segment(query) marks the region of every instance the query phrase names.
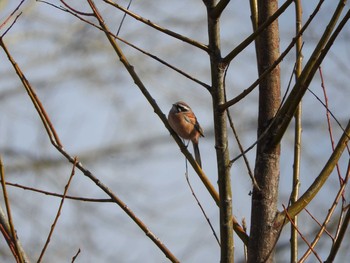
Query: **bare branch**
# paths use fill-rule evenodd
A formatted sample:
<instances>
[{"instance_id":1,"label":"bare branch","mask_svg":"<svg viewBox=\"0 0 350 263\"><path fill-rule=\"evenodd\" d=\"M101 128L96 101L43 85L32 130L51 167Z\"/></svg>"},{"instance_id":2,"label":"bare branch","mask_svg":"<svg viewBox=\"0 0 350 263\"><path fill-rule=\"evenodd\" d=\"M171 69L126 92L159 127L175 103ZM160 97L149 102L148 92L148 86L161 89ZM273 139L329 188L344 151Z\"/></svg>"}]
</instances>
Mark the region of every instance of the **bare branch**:
<instances>
[{"instance_id":1,"label":"bare branch","mask_svg":"<svg viewBox=\"0 0 350 263\"><path fill-rule=\"evenodd\" d=\"M63 198L63 195L61 194L51 192L38 189L30 187L24 185L7 182L6 181L6 185L8 185L26 190L35 192L50 196L56 197ZM65 199L70 199L75 201L92 202L104 203L109 202L107 203L114 202L111 198L105 199L107 198L101 199L95 198L91 198L72 196L67 195L66 194Z\"/></svg>"},{"instance_id":2,"label":"bare branch","mask_svg":"<svg viewBox=\"0 0 350 263\"><path fill-rule=\"evenodd\" d=\"M63 5L71 11L79 15L84 16L94 16L94 14L92 13L88 13L79 11L76 9L67 4L64 0L60 0Z\"/></svg>"},{"instance_id":3,"label":"bare branch","mask_svg":"<svg viewBox=\"0 0 350 263\"><path fill-rule=\"evenodd\" d=\"M7 24L7 23L14 15L19 9L22 4L23 4L25 0L22 0L12 12L4 21L4 22L1 23L0 28L0 29ZM15 21L13 22L6 31L1 37L3 37L6 33L12 26L15 22ZM16 17L16 18L15 20L16 20L21 13Z\"/></svg>"},{"instance_id":4,"label":"bare branch","mask_svg":"<svg viewBox=\"0 0 350 263\"><path fill-rule=\"evenodd\" d=\"M46 250L48 246L52 235L56 225L60 216L68 189L71 183L72 179L75 174L75 169L77 161L77 157L76 159L75 157L72 170L68 181L65 187L63 195L57 212L56 216L52 225L48 236L44 246L37 262L41 262Z\"/></svg>"},{"instance_id":5,"label":"bare branch","mask_svg":"<svg viewBox=\"0 0 350 263\"><path fill-rule=\"evenodd\" d=\"M3 49L16 72L20 79L35 107L38 112L46 130L51 142L58 145L58 146L62 147L61 143L57 134L44 108L42 104L38 98L36 94L32 88L29 82L15 61L12 57L4 43L2 38L0 38L0 45Z\"/></svg>"},{"instance_id":6,"label":"bare branch","mask_svg":"<svg viewBox=\"0 0 350 263\"><path fill-rule=\"evenodd\" d=\"M288 220L292 225L301 237L303 240L308 246L310 250L311 250L318 260L318 261L322 263L322 261L318 254L316 252L300 231L297 226L294 222L286 209L284 205L283 206L285 213L286 217L287 215Z\"/></svg>"},{"instance_id":7,"label":"bare branch","mask_svg":"<svg viewBox=\"0 0 350 263\"><path fill-rule=\"evenodd\" d=\"M188 169L187 160L186 162L186 170L185 174L186 180L191 192L197 203L208 224L211 229L214 236L219 246L221 246L219 239L210 221L210 220L207 215L196 194L195 193L193 188L190 182L188 173Z\"/></svg>"},{"instance_id":8,"label":"bare branch","mask_svg":"<svg viewBox=\"0 0 350 263\"><path fill-rule=\"evenodd\" d=\"M5 174L4 167L2 162L2 158L0 155L0 168L1 182L4 200L5 200L5 204L7 213L8 222L11 233L11 237L14 245L15 251L14 256L16 260L16 262L20 262L21 263L25 262L25 258L22 252L22 250L19 243L14 224L13 222L11 210L9 198L7 192L5 180Z\"/></svg>"},{"instance_id":9,"label":"bare branch","mask_svg":"<svg viewBox=\"0 0 350 263\"><path fill-rule=\"evenodd\" d=\"M350 162L349 160L348 165L347 173L345 177L344 182L341 186L335 198L331 207L328 211L327 216L326 216L322 225L311 244L311 247L315 247L324 232L326 232L326 226L330 220L337 206L340 199L344 193L347 184L350 176ZM309 248L300 259L299 262L301 263L305 262L305 261L311 252Z\"/></svg>"},{"instance_id":10,"label":"bare branch","mask_svg":"<svg viewBox=\"0 0 350 263\"><path fill-rule=\"evenodd\" d=\"M207 52L209 52L208 46L191 39L167 29L160 26L156 24L151 22L151 21L140 16L121 6L109 0L102 0L105 2L121 10L130 16L139 21L145 24L150 26L155 29L168 35L185 42L189 44L199 48Z\"/></svg>"}]
</instances>

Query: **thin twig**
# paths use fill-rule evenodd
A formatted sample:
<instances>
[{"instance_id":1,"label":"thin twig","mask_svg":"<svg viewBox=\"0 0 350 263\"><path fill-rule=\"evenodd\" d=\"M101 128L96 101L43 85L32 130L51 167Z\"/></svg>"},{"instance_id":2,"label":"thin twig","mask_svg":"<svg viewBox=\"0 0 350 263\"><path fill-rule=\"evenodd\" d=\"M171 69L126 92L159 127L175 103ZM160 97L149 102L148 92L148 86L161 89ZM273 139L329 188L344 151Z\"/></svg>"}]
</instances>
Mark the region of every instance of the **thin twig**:
<instances>
[{"instance_id":1,"label":"thin twig","mask_svg":"<svg viewBox=\"0 0 350 263\"><path fill-rule=\"evenodd\" d=\"M2 47L6 54L8 58L20 79L35 107L42 121L47 132L51 142L58 145L59 147L63 147L56 132L43 106L33 89L18 65L11 55L6 46L4 43L2 38L0 38L0 46Z\"/></svg>"},{"instance_id":2,"label":"thin twig","mask_svg":"<svg viewBox=\"0 0 350 263\"><path fill-rule=\"evenodd\" d=\"M306 243L311 250L319 261L320 262L322 263L322 260L321 259L316 252L311 246L304 236L300 231L296 225L295 225L293 220L291 218L285 206L283 205L282 205L285 212L285 214L290 222L296 230L305 243Z\"/></svg>"},{"instance_id":3,"label":"thin twig","mask_svg":"<svg viewBox=\"0 0 350 263\"><path fill-rule=\"evenodd\" d=\"M79 15L86 16L94 16L94 14L92 13L83 12L79 11L76 9L75 9L66 3L65 2L64 0L60 0L61 3L67 8L73 12Z\"/></svg>"},{"instance_id":4,"label":"thin twig","mask_svg":"<svg viewBox=\"0 0 350 263\"><path fill-rule=\"evenodd\" d=\"M316 217L314 217L310 211L306 208L304 209L309 216L315 221L318 226L323 227L324 225L324 231L333 241L334 239L334 238L331 233L327 230L326 225L328 224L329 220L325 222L322 224L318 221Z\"/></svg>"},{"instance_id":5,"label":"thin twig","mask_svg":"<svg viewBox=\"0 0 350 263\"><path fill-rule=\"evenodd\" d=\"M22 12L18 14L12 23L8 28L0 37L0 39L2 39L12 27L16 22L18 18L22 15Z\"/></svg>"},{"instance_id":6,"label":"thin twig","mask_svg":"<svg viewBox=\"0 0 350 263\"><path fill-rule=\"evenodd\" d=\"M310 89L308 87L308 90L322 105L326 110L332 117L334 121L338 124L339 128L344 132L345 132L345 128L342 125L338 119L333 113L334 112L330 111L326 104L318 97L316 93L315 93Z\"/></svg>"},{"instance_id":7,"label":"thin twig","mask_svg":"<svg viewBox=\"0 0 350 263\"><path fill-rule=\"evenodd\" d=\"M73 257L71 263L74 263L79 254L80 254L81 250L80 247L77 252Z\"/></svg>"},{"instance_id":8,"label":"thin twig","mask_svg":"<svg viewBox=\"0 0 350 263\"><path fill-rule=\"evenodd\" d=\"M108 0L103 0L104 2L113 6L119 9L135 19L159 31L175 38L185 42L189 44L199 48L207 52L208 54L209 50L208 46L189 38L162 27L152 22L148 19L146 19L136 14L112 1Z\"/></svg>"},{"instance_id":9,"label":"thin twig","mask_svg":"<svg viewBox=\"0 0 350 263\"><path fill-rule=\"evenodd\" d=\"M1 182L3 194L4 199L7 213L8 223L9 224L12 238L15 248L16 254L14 254L15 258L17 262L24 262L24 260L19 245L17 236L12 217L10 203L6 187L4 166L3 165L2 158L0 155L0 166Z\"/></svg>"},{"instance_id":10,"label":"thin twig","mask_svg":"<svg viewBox=\"0 0 350 263\"><path fill-rule=\"evenodd\" d=\"M51 239L52 235L57 223L59 218L61 214L61 210L62 210L65 198L70 185L73 177L75 174L75 169L77 161L77 158L75 158L71 173L68 181L64 189L63 197L62 197L57 213L46 241L41 253L37 262L41 262L47 248Z\"/></svg>"},{"instance_id":11,"label":"thin twig","mask_svg":"<svg viewBox=\"0 0 350 263\"><path fill-rule=\"evenodd\" d=\"M6 25L6 24L14 15L19 9L22 4L23 4L25 0L22 0L17 6L11 13L4 21L2 24L1 22L0 29L4 26ZM1 39L12 26L16 21L19 16L20 16L22 12L15 18L15 20L9 27L1 37Z\"/></svg>"},{"instance_id":12,"label":"thin twig","mask_svg":"<svg viewBox=\"0 0 350 263\"><path fill-rule=\"evenodd\" d=\"M326 231L326 227L332 216L338 204L338 203L344 192L348 181L350 176L350 161L349 159L347 171L344 181L344 182L341 186L336 196L330 209L329 209L327 214L322 225L314 239L311 244L311 247L314 248L320 239L324 231ZM304 263L307 258L310 254L312 250L308 249L299 260L299 263ZM311 213L310 216L312 216Z\"/></svg>"},{"instance_id":13,"label":"thin twig","mask_svg":"<svg viewBox=\"0 0 350 263\"><path fill-rule=\"evenodd\" d=\"M332 150L334 151L335 146L334 141L332 128L330 120L330 112L328 102L328 98L326 90L325 81L323 75L321 65L319 68L319 72L321 80L321 86L323 91L325 104L324 102L324 104L326 108L326 113L328 129L331 143ZM343 179L341 176L339 164L337 164L336 167L340 185L342 185L343 181ZM345 199L344 195L343 198L344 199Z\"/></svg>"},{"instance_id":14,"label":"thin twig","mask_svg":"<svg viewBox=\"0 0 350 263\"><path fill-rule=\"evenodd\" d=\"M231 129L233 133L237 143L240 151L243 157L245 164L247 168L248 174L252 180L253 186L260 190L261 190L255 178L251 168L249 162L248 158L247 158L242 145L239 138L238 134L235 128L231 114L229 110L229 108L227 108L226 111L227 115L230 125ZM225 102L227 98L226 95L226 78L228 69L230 64L225 69L223 84L224 82L224 90ZM233 163L234 162L230 162L228 167L232 167Z\"/></svg>"},{"instance_id":15,"label":"thin twig","mask_svg":"<svg viewBox=\"0 0 350 263\"><path fill-rule=\"evenodd\" d=\"M190 182L188 172L188 166L187 159L185 159L185 163L186 169L185 175L187 183L190 189L192 194L196 201L209 226L210 227L215 238L219 246L221 246L219 239L208 217L204 209L194 191Z\"/></svg>"},{"instance_id":16,"label":"thin twig","mask_svg":"<svg viewBox=\"0 0 350 263\"><path fill-rule=\"evenodd\" d=\"M126 13L124 12L123 16L117 31L116 36L118 36L121 30L121 28L126 17ZM129 0L128 7L127 5L127 9L128 11L131 5L132 1L133 0Z\"/></svg>"},{"instance_id":17,"label":"thin twig","mask_svg":"<svg viewBox=\"0 0 350 263\"><path fill-rule=\"evenodd\" d=\"M43 190L35 188L30 187L23 185L15 183L6 182L6 184L15 187L20 188L26 190L35 192L51 196L62 198L63 196L64 195L60 194ZM92 202L98 202L102 203L109 202L115 202L110 198L91 198L72 196L67 195L66 194L65 199L69 199L77 201Z\"/></svg>"}]
</instances>

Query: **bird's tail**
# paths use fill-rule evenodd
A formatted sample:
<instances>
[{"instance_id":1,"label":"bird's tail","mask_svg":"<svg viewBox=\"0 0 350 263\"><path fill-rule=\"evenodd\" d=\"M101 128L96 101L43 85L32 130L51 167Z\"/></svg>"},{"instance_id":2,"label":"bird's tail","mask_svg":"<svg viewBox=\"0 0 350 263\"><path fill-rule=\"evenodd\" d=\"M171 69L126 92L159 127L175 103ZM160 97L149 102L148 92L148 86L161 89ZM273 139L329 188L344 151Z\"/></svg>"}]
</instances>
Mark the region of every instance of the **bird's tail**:
<instances>
[{"instance_id":1,"label":"bird's tail","mask_svg":"<svg viewBox=\"0 0 350 263\"><path fill-rule=\"evenodd\" d=\"M195 156L195 159L199 166L202 167L201 160L201 158L199 148L198 143L193 143L193 147Z\"/></svg>"}]
</instances>

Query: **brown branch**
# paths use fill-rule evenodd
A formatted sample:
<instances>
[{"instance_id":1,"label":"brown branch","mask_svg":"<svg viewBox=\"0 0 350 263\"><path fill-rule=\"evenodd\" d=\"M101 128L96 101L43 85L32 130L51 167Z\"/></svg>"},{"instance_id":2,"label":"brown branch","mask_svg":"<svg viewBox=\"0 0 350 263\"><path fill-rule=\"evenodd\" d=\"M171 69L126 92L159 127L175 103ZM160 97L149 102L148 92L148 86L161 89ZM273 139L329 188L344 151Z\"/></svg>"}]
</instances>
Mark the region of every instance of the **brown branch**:
<instances>
[{"instance_id":1,"label":"brown branch","mask_svg":"<svg viewBox=\"0 0 350 263\"><path fill-rule=\"evenodd\" d=\"M71 263L75 262L76 258L77 258L81 251L80 247L77 252L73 257L71 262L73 262Z\"/></svg>"},{"instance_id":2,"label":"brown branch","mask_svg":"<svg viewBox=\"0 0 350 263\"><path fill-rule=\"evenodd\" d=\"M14 256L16 260L16 262L21 262L19 263L25 262L24 257L21 250L17 236L13 221L12 216L9 198L8 195L5 180L5 174L4 167L2 162L2 158L0 155L0 169L1 183L5 205L7 213L8 223L10 230L11 238L13 242L14 246L14 251L12 251Z\"/></svg>"},{"instance_id":3,"label":"brown branch","mask_svg":"<svg viewBox=\"0 0 350 263\"><path fill-rule=\"evenodd\" d=\"M260 189L255 179L251 168L249 162L248 158L246 156L245 152L241 143L237 132L235 128L231 114L228 108L227 107L226 111L229 123L232 131L237 143L242 156L243 156L244 161L249 175L252 181L254 187L255 187L258 189ZM226 79L227 73L229 66L228 66L225 71L224 79L225 91L225 102L226 100ZM228 167L232 168L233 163L231 160L228 166Z\"/></svg>"},{"instance_id":4,"label":"brown branch","mask_svg":"<svg viewBox=\"0 0 350 263\"><path fill-rule=\"evenodd\" d=\"M340 188L335 198L331 207L328 211L327 216L326 216L322 225L311 244L312 248L316 246L322 235L326 231L326 226L330 220L338 204L338 203L344 192L348 181L350 176L350 161L349 159L347 173L343 183ZM303 263L311 253L311 249L308 249L299 260L299 263Z\"/></svg>"},{"instance_id":5,"label":"brown branch","mask_svg":"<svg viewBox=\"0 0 350 263\"><path fill-rule=\"evenodd\" d=\"M333 241L334 239L334 238L331 233L327 230L326 225L330 222L325 220L323 224L320 223L315 216L313 216L311 212L306 208L304 209L307 214L311 217L313 221L317 223L316 224L322 228L323 226L324 228L325 229L321 232L325 232ZM337 201L336 204L338 203ZM331 208L329 211L330 212Z\"/></svg>"},{"instance_id":6,"label":"brown branch","mask_svg":"<svg viewBox=\"0 0 350 263\"><path fill-rule=\"evenodd\" d=\"M51 142L58 145L59 147L63 147L56 132L43 106L33 89L23 73L19 67L16 62L12 57L5 44L4 43L2 38L0 38L0 45L3 49L16 72L20 79L35 107L43 123Z\"/></svg>"},{"instance_id":7,"label":"brown branch","mask_svg":"<svg viewBox=\"0 0 350 263\"><path fill-rule=\"evenodd\" d=\"M69 5L63 0L60 0L61 3L67 8L73 12L79 15L86 16L94 16L94 14L92 13L88 13L79 11L76 9L75 9Z\"/></svg>"},{"instance_id":8,"label":"brown branch","mask_svg":"<svg viewBox=\"0 0 350 263\"><path fill-rule=\"evenodd\" d=\"M55 193L30 187L23 185L14 183L6 182L6 185L9 185L15 187L20 188L24 190L27 190L39 193L50 196L62 198L64 196L61 194ZM75 201L94 202L102 202L100 203L109 202L114 202L112 199L108 198L109 199L104 198L104 199L93 198L79 197L66 195L65 198L66 199L75 200Z\"/></svg>"},{"instance_id":9,"label":"brown branch","mask_svg":"<svg viewBox=\"0 0 350 263\"><path fill-rule=\"evenodd\" d=\"M309 248L314 254L319 261L320 262L322 263L322 261L320 257L319 257L317 253L306 239L295 224L285 207L283 204L283 206L285 214L287 217L289 221L298 233L303 240L308 246Z\"/></svg>"},{"instance_id":10,"label":"brown branch","mask_svg":"<svg viewBox=\"0 0 350 263\"><path fill-rule=\"evenodd\" d=\"M333 133L330 118L330 112L328 102L328 98L324 79L321 66L319 67L319 71L321 82L321 86L323 91L326 110L326 115L328 128L330 139L332 150L334 151L335 146L334 143ZM337 164L336 167L340 185L344 184L343 183L343 179L341 176L340 167L339 169L339 164ZM344 199L345 199L344 195L343 198Z\"/></svg>"},{"instance_id":11,"label":"brown branch","mask_svg":"<svg viewBox=\"0 0 350 263\"><path fill-rule=\"evenodd\" d=\"M17 6L11 13L4 21L2 24L1 22L0 29L7 24L7 23L14 15L19 9L22 4L23 4L25 0L22 0ZM1 35L1 39L5 34L6 36L7 31L11 30L10 29L16 21L17 19L21 14L20 12L19 16L18 14L14 21L5 32Z\"/></svg>"},{"instance_id":12,"label":"brown branch","mask_svg":"<svg viewBox=\"0 0 350 263\"><path fill-rule=\"evenodd\" d=\"M188 169L187 160L186 163L186 169L185 176L186 180L191 192L197 203L200 209L208 224L219 246L221 246L219 239L215 231L215 230L212 225L209 218L208 217L203 207L194 191L194 190L190 182L188 173Z\"/></svg>"},{"instance_id":13,"label":"brown branch","mask_svg":"<svg viewBox=\"0 0 350 263\"><path fill-rule=\"evenodd\" d=\"M142 17L136 14L112 1L108 0L103 0L104 2L113 6L124 12L135 19L159 31L175 38L201 49L208 53L210 51L209 50L208 46L191 39L167 29L160 26L154 23L149 20Z\"/></svg>"},{"instance_id":14,"label":"brown branch","mask_svg":"<svg viewBox=\"0 0 350 263\"><path fill-rule=\"evenodd\" d=\"M77 161L77 158L74 158L74 161L72 169L71 174L67 183L64 190L63 196L60 203L56 216L52 225L48 236L37 262L39 263L41 262L47 248L51 239L51 237L58 221L59 217L60 217L63 206L68 189L71 183L72 179L75 174L75 169Z\"/></svg>"}]
</instances>

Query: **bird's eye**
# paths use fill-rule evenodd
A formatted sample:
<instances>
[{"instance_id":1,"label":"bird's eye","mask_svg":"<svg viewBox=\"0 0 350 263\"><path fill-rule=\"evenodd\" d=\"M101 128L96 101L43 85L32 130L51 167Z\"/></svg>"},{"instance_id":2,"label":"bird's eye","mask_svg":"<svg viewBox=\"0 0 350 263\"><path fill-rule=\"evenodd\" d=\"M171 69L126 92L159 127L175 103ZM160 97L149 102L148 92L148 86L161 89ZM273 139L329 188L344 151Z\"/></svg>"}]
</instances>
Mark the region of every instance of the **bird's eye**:
<instances>
[{"instance_id":1,"label":"bird's eye","mask_svg":"<svg viewBox=\"0 0 350 263\"><path fill-rule=\"evenodd\" d=\"M177 106L178 112L185 112L189 111L189 108L183 105L178 104Z\"/></svg>"}]
</instances>

